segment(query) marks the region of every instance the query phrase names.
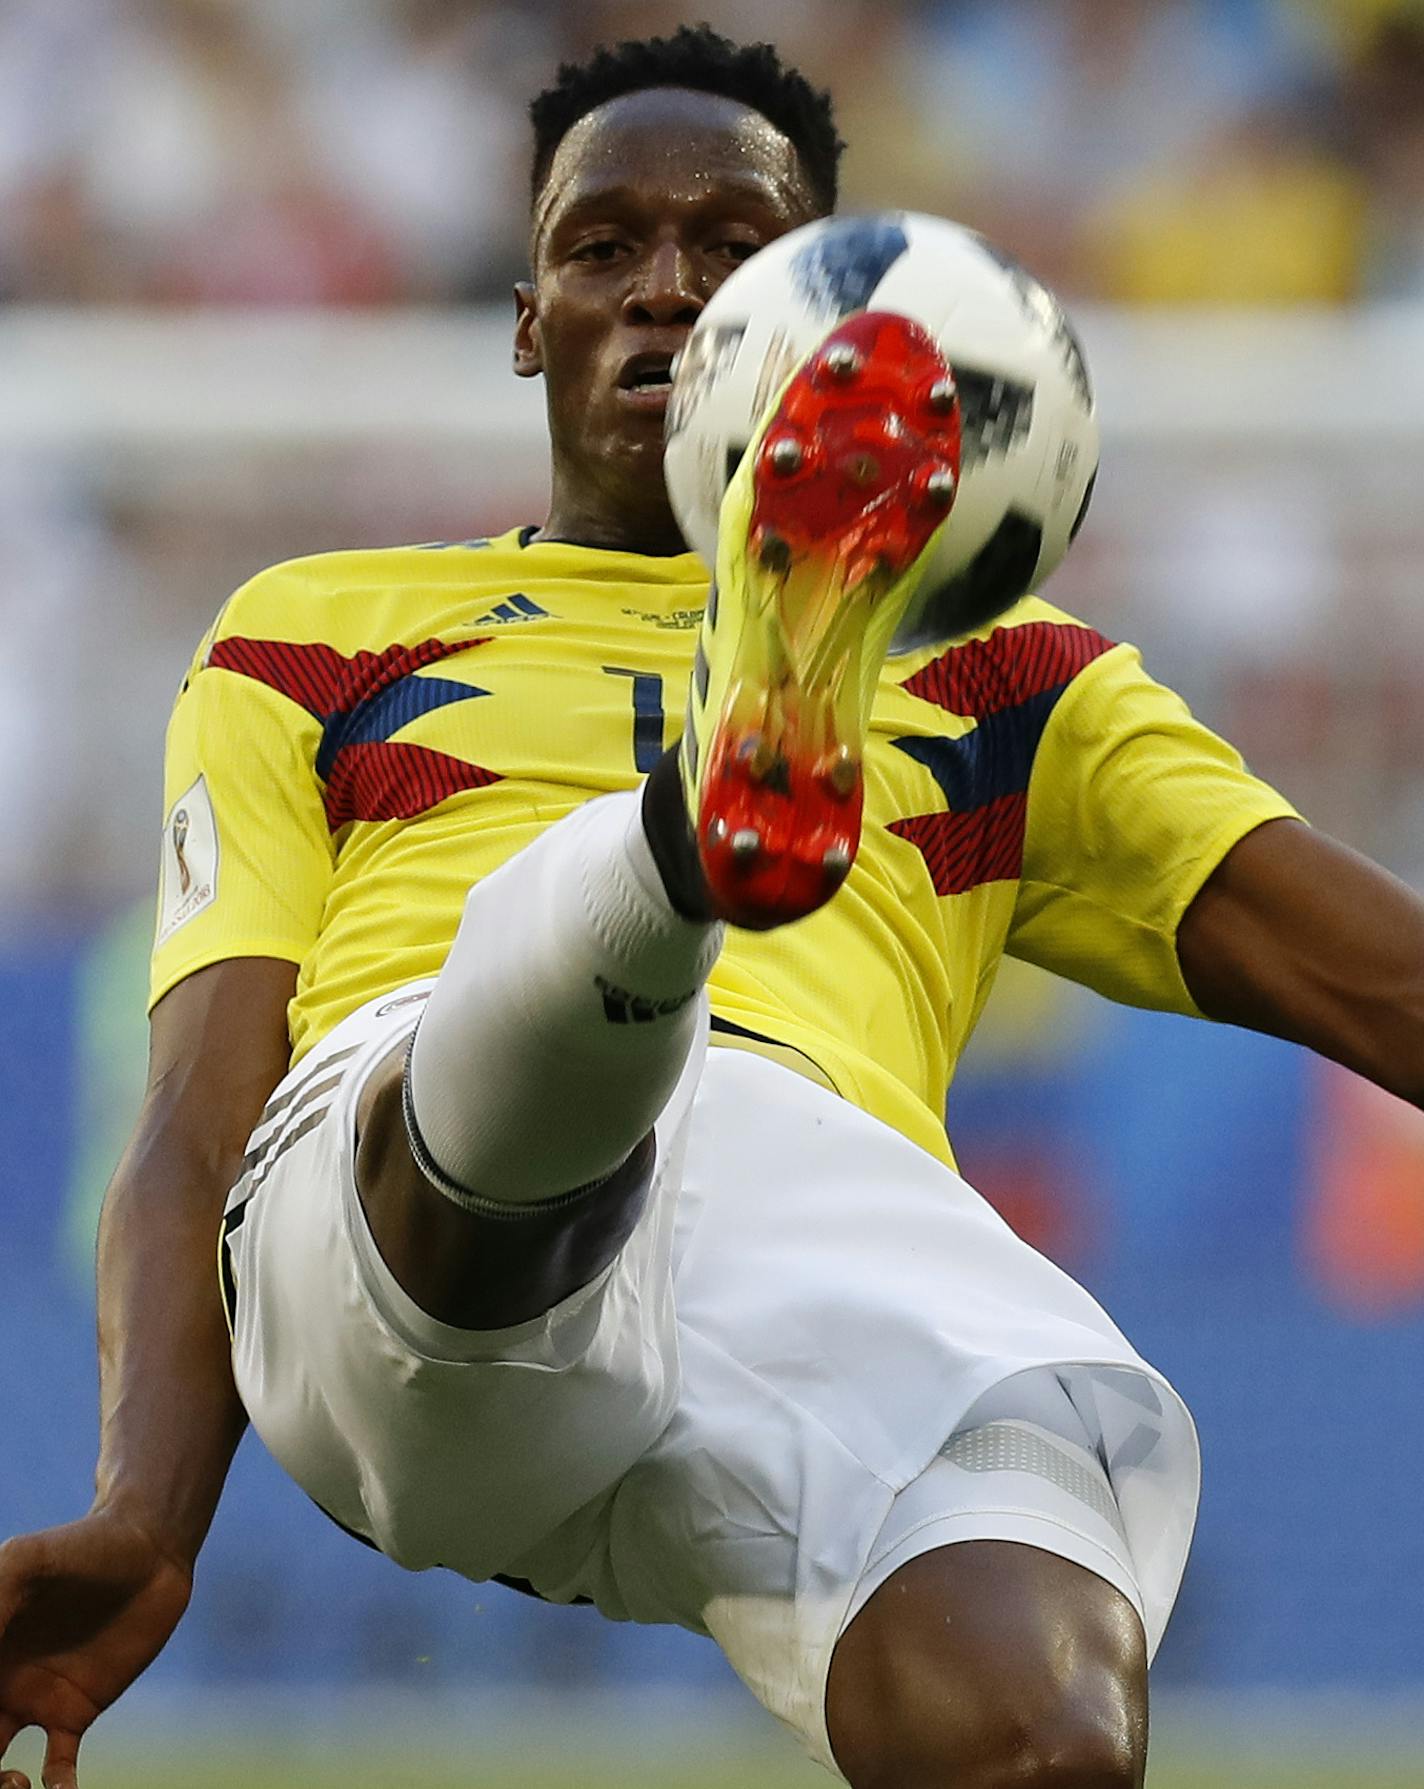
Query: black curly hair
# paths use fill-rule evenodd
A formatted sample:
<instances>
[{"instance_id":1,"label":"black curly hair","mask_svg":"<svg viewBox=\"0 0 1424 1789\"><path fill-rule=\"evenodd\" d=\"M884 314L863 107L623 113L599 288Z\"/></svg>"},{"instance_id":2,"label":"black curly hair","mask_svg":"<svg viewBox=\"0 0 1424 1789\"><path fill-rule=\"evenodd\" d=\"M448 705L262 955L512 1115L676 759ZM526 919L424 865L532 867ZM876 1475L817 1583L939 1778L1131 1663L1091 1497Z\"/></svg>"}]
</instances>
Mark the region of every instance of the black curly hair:
<instances>
[{"instance_id":1,"label":"black curly hair","mask_svg":"<svg viewBox=\"0 0 1424 1789\"><path fill-rule=\"evenodd\" d=\"M589 112L613 98L655 87L682 87L721 96L759 112L794 145L816 204L829 214L836 205L839 160L845 147L836 130L830 94L816 91L801 73L783 63L772 44L738 45L705 24L681 26L672 36L626 41L597 48L585 63L561 65L555 82L535 97L528 108L535 135L531 192L536 199L546 179L557 147L570 128Z\"/></svg>"}]
</instances>

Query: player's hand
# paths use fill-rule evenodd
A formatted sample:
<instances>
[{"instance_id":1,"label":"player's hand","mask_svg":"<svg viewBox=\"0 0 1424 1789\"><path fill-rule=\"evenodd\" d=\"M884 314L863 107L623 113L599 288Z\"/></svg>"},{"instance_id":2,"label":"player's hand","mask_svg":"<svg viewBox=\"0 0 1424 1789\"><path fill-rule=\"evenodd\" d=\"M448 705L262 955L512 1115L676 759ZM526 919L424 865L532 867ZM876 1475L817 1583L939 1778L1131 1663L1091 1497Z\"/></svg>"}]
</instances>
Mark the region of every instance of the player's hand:
<instances>
[{"instance_id":1,"label":"player's hand","mask_svg":"<svg viewBox=\"0 0 1424 1789\"><path fill-rule=\"evenodd\" d=\"M2 1766L4 1757L19 1730L36 1725L46 1732L43 1789L78 1789L77 1756L82 1737L92 1723L159 1654L189 1603L192 1575L138 1527L111 1511L98 1510L72 1524L12 1539L0 1547L0 1789L32 1789L27 1776Z\"/></svg>"}]
</instances>

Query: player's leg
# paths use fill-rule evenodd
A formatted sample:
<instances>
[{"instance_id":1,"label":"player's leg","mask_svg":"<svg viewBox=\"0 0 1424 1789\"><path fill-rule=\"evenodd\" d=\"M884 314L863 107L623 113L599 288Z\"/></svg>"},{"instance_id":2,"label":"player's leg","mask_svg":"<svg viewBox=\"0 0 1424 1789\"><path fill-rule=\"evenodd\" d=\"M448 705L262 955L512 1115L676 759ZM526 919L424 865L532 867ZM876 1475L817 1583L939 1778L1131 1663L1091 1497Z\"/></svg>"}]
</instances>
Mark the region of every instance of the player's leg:
<instances>
[{"instance_id":1,"label":"player's leg","mask_svg":"<svg viewBox=\"0 0 1424 1789\"><path fill-rule=\"evenodd\" d=\"M408 1049L402 1044L368 1079L358 1113L357 1188L379 1252L404 1292L429 1316L458 1328L495 1329L536 1316L594 1278L625 1244L642 1210L654 1166L653 1126L684 1066L697 1024L697 996L719 949L721 926L674 908L660 864L670 855L663 835L690 837L681 809L675 761L669 756L643 792L590 801L470 891L462 924ZM670 784L675 806L659 800Z\"/></svg>"},{"instance_id":2,"label":"player's leg","mask_svg":"<svg viewBox=\"0 0 1424 1789\"><path fill-rule=\"evenodd\" d=\"M913 560L946 512L948 495L924 510L920 476L938 465L938 447L898 415L944 367L879 340L866 346L864 386L817 362L776 415L805 425L820 504L816 526L798 537L773 453L755 455L731 489L721 624L709 623L695 679L704 773L680 780L677 761L664 758L641 793L586 803L472 889L459 933L404 1055L414 991L355 1013L279 1098L254 1145L253 1173L228 1213L227 1253L235 1283L235 1362L245 1402L270 1448L320 1504L403 1563L527 1576L551 1597L573 1594L608 1549L594 1531L619 1480L669 1423L680 1387L672 1277L672 1216L706 1003L695 998L718 950L717 914L772 925L799 917L835 893L859 832L861 750L879 664L910 589ZM756 852L737 851L728 816L744 799L763 823ZM743 694L763 716L767 764L745 753ZM714 900L706 853L730 842L735 860ZM826 378L834 389L820 408L807 397ZM523 1554L542 1535L537 1574ZM767 516L788 531L777 549ZM866 452L863 426L886 457Z\"/></svg>"},{"instance_id":3,"label":"player's leg","mask_svg":"<svg viewBox=\"0 0 1424 1789\"><path fill-rule=\"evenodd\" d=\"M669 1265L687 1113L703 1059L706 1018L702 1000L680 1079L652 1119L653 1142L634 1146L645 1159L646 1195L638 1187L636 1221L594 1277L561 1254L556 1224L544 1226L540 1242L579 1284L526 1319L501 1324L446 1322L417 1301L394 1274L366 1217L356 1182L357 1115L374 1070L400 1058L433 984L416 984L351 1013L288 1075L264 1111L224 1218L221 1260L239 1394L268 1449L305 1491L340 1524L413 1570L440 1564L479 1580L510 1570L512 1560L557 1530L563 1539L552 1566L556 1584L598 1551L597 1512L611 1488L665 1426L680 1386ZM498 1220L489 1220L479 1258L492 1258L503 1245ZM506 1257L512 1276L533 1282L517 1246Z\"/></svg>"},{"instance_id":4,"label":"player's leg","mask_svg":"<svg viewBox=\"0 0 1424 1789\"><path fill-rule=\"evenodd\" d=\"M857 1785L1016 1785L1039 1789L1138 1784L1145 1740L1145 1661L1160 1639L1177 1591L1195 1513L1199 1458L1190 1418L1174 1392L1135 1353L1088 1293L1028 1246L952 1171L877 1120L778 1064L714 1048L702 1073L688 1147L675 1284L682 1386L673 1420L620 1486L613 1509L612 1556L618 1594L635 1620L674 1620L712 1634L751 1689L820 1759Z\"/></svg>"},{"instance_id":5,"label":"player's leg","mask_svg":"<svg viewBox=\"0 0 1424 1789\"><path fill-rule=\"evenodd\" d=\"M849 869L859 837L864 737L881 663L914 584L914 566L950 512L958 467L958 423L950 371L928 337L902 319L861 317L838 328L787 384L732 483L723 510L718 582L703 623L677 789L671 758L655 770L636 809L612 798L573 815L472 891L464 920L404 1065L386 1064L365 1100L357 1185L379 1249L403 1289L429 1314L462 1327L496 1327L545 1310L606 1266L636 1222L650 1162L640 1145L678 1076L692 1033L691 1003L717 952L710 912L761 929L800 918L831 897Z\"/></svg>"},{"instance_id":6,"label":"player's leg","mask_svg":"<svg viewBox=\"0 0 1424 1789\"><path fill-rule=\"evenodd\" d=\"M827 1689L826 1718L836 1761L854 1789L1112 1789L1141 1789L1147 1745L1147 1666L1141 1618L1120 1590L1069 1559L1010 1541L978 1541L933 1549L909 1560L873 1594L836 1646Z\"/></svg>"},{"instance_id":7,"label":"player's leg","mask_svg":"<svg viewBox=\"0 0 1424 1789\"><path fill-rule=\"evenodd\" d=\"M1012 1783L1024 1789L1133 1789L1142 1782L1147 1742L1147 1660L1141 1592L1112 1484L1078 1411L1055 1374L1045 1369L1013 1377L979 1401L927 1469L896 1498L876 1540L830 1663L824 1712L836 1760L855 1789L911 1789L948 1782L974 1789Z\"/></svg>"}]
</instances>

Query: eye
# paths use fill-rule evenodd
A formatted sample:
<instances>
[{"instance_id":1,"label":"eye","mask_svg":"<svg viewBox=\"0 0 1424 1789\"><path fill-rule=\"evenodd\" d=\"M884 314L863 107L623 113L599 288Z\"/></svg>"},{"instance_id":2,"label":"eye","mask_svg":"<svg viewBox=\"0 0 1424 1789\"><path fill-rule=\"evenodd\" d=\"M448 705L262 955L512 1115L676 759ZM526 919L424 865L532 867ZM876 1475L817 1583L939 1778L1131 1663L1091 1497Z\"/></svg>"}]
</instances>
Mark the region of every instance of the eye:
<instances>
[{"instance_id":1,"label":"eye","mask_svg":"<svg viewBox=\"0 0 1424 1789\"><path fill-rule=\"evenodd\" d=\"M625 245L616 238L604 237L585 242L573 251L572 259L586 263L605 264L614 261L625 251Z\"/></svg>"},{"instance_id":2,"label":"eye","mask_svg":"<svg viewBox=\"0 0 1424 1789\"><path fill-rule=\"evenodd\" d=\"M714 252L738 264L747 260L757 252L762 245L759 241L736 238L724 240L714 245Z\"/></svg>"}]
</instances>

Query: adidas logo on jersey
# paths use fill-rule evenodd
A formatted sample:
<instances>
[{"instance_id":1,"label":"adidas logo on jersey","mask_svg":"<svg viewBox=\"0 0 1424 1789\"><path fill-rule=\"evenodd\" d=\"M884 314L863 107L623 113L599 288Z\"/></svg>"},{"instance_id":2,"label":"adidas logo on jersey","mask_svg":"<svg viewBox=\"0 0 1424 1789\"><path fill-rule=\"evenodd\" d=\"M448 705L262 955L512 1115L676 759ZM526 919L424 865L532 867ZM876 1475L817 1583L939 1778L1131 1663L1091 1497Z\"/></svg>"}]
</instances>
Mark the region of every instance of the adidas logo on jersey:
<instances>
[{"instance_id":1,"label":"adidas logo on jersey","mask_svg":"<svg viewBox=\"0 0 1424 1789\"><path fill-rule=\"evenodd\" d=\"M645 1024L679 1012L696 996L695 988L681 995L659 1000L639 996L613 983L601 975L596 975L594 979L603 999L605 1014L609 1022L619 1024Z\"/></svg>"},{"instance_id":2,"label":"adidas logo on jersey","mask_svg":"<svg viewBox=\"0 0 1424 1789\"><path fill-rule=\"evenodd\" d=\"M473 618L471 625L478 627L549 617L549 612L522 593L515 593L486 612Z\"/></svg>"}]
</instances>

